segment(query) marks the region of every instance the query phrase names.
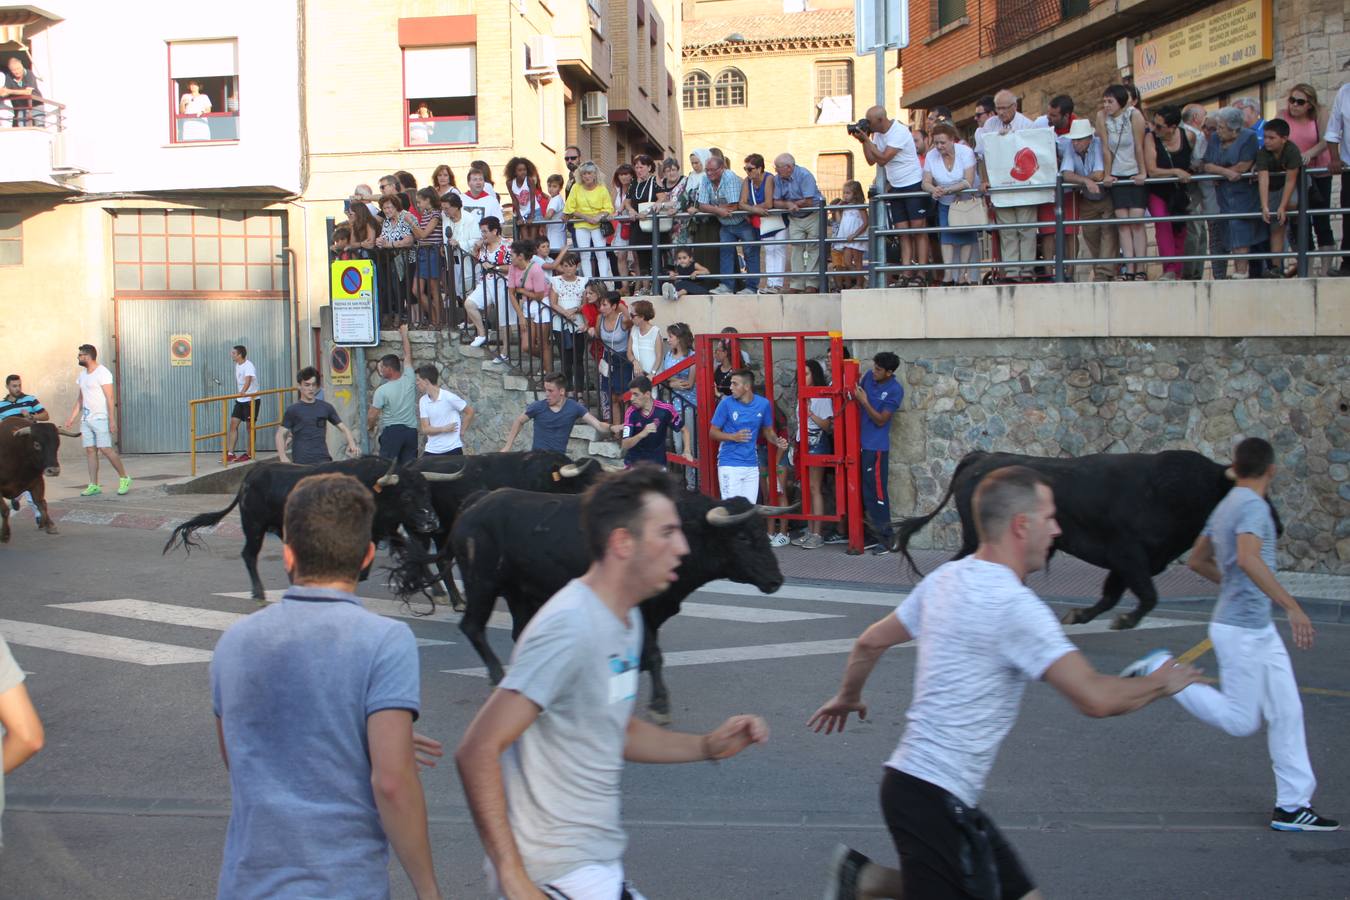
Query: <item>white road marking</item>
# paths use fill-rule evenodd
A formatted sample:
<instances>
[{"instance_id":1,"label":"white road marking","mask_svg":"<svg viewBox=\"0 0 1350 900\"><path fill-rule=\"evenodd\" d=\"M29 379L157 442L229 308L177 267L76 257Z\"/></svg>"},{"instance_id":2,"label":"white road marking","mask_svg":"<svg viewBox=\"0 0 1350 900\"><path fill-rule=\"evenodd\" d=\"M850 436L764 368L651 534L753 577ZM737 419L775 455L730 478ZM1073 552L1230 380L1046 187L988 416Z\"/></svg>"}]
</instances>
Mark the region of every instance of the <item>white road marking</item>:
<instances>
[{"instance_id":1,"label":"white road marking","mask_svg":"<svg viewBox=\"0 0 1350 900\"><path fill-rule=\"evenodd\" d=\"M751 585L724 580L719 580L710 583L699 590L697 594L742 598L746 596L761 598L765 602L775 599L800 600L835 603L878 606L894 608L908 595L909 590L883 591L853 590L786 584L773 594L766 594Z\"/></svg>"},{"instance_id":2,"label":"white road marking","mask_svg":"<svg viewBox=\"0 0 1350 900\"><path fill-rule=\"evenodd\" d=\"M1062 625L1063 629L1070 638L1080 634L1104 633L1112 631L1110 626L1115 614L1104 614L1090 622L1078 625ZM1201 625L1207 624L1200 620L1182 620L1151 616L1146 616L1132 631Z\"/></svg>"},{"instance_id":3,"label":"white road marking","mask_svg":"<svg viewBox=\"0 0 1350 900\"><path fill-rule=\"evenodd\" d=\"M681 604L680 615L698 618L714 619L761 624L806 620L838 618L842 616L832 614L812 613L789 610L759 608L717 604L709 604L685 601Z\"/></svg>"},{"instance_id":4,"label":"white road marking","mask_svg":"<svg viewBox=\"0 0 1350 900\"><path fill-rule=\"evenodd\" d=\"M26 622L0 620L0 631L9 643L38 648L148 666L210 662L212 651L100 634Z\"/></svg>"}]
</instances>

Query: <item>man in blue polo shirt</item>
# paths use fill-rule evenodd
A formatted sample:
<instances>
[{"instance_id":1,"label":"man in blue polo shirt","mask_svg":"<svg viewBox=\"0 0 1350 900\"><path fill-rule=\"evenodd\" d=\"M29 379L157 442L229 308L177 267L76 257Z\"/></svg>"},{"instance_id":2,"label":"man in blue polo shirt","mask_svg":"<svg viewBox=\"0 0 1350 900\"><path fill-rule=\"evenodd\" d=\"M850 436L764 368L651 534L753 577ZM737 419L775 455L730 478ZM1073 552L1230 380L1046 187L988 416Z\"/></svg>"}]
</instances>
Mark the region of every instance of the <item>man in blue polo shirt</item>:
<instances>
[{"instance_id":1,"label":"man in blue polo shirt","mask_svg":"<svg viewBox=\"0 0 1350 900\"><path fill-rule=\"evenodd\" d=\"M893 352L883 351L874 356L872 370L863 374L854 395L862 411L860 434L861 466L861 485L864 509L871 526L867 542L875 556L890 553L894 542L888 496L890 427L893 414L901 405L905 391L894 375L899 366L899 358Z\"/></svg>"},{"instance_id":2,"label":"man in blue polo shirt","mask_svg":"<svg viewBox=\"0 0 1350 900\"><path fill-rule=\"evenodd\" d=\"M762 435L766 441L774 443L781 450L787 450L788 440L777 436L773 429L773 410L767 399L754 393L754 375L749 369L738 369L731 376L731 396L722 398L713 414L709 435L712 440L721 442L718 449L718 479L722 499L740 496L756 504L758 497L760 473L756 449L757 436Z\"/></svg>"},{"instance_id":3,"label":"man in blue polo shirt","mask_svg":"<svg viewBox=\"0 0 1350 900\"><path fill-rule=\"evenodd\" d=\"M629 385L631 396L621 433L621 446L625 453L624 460L626 468L642 463L651 463L663 469L667 468L666 457L667 435L673 430L683 429L683 422L679 412L670 404L655 399L652 382L647 376L637 376Z\"/></svg>"}]
</instances>

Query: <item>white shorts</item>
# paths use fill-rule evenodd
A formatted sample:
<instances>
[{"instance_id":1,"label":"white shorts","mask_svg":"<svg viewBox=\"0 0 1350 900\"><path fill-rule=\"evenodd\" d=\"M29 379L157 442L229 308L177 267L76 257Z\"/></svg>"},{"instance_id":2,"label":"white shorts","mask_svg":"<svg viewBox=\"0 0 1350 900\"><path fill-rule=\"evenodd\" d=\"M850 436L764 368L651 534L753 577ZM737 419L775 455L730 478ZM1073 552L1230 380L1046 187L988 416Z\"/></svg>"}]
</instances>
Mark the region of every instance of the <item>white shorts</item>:
<instances>
[{"instance_id":1,"label":"white shorts","mask_svg":"<svg viewBox=\"0 0 1350 900\"><path fill-rule=\"evenodd\" d=\"M760 480L760 475L758 467L724 466L719 465L717 469L721 497L725 500L735 497L743 497L752 503L757 503Z\"/></svg>"},{"instance_id":2,"label":"white shorts","mask_svg":"<svg viewBox=\"0 0 1350 900\"><path fill-rule=\"evenodd\" d=\"M86 415L81 420L81 430L82 446L86 448L109 448L113 447L108 415L100 414Z\"/></svg>"},{"instance_id":3,"label":"white shorts","mask_svg":"<svg viewBox=\"0 0 1350 900\"><path fill-rule=\"evenodd\" d=\"M589 864L573 870L560 877L539 886L545 895L553 900L619 900L625 887L624 874L621 862L607 864ZM499 887L491 860L484 860L484 869L490 892L499 895ZM647 900L644 896L628 884L627 889L632 900Z\"/></svg>"}]
</instances>

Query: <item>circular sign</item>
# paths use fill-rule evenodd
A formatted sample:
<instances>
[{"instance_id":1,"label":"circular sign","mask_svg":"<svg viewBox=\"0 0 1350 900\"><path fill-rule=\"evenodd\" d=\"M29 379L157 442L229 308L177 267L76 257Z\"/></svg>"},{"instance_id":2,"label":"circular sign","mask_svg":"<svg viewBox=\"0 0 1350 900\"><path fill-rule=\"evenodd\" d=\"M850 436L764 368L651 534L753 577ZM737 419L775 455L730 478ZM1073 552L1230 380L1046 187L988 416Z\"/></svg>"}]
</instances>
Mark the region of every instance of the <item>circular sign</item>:
<instances>
[{"instance_id":1,"label":"circular sign","mask_svg":"<svg viewBox=\"0 0 1350 900\"><path fill-rule=\"evenodd\" d=\"M355 267L347 267L343 271L340 277L341 288L348 294L356 294L360 289L362 282L362 277L360 271Z\"/></svg>"},{"instance_id":2,"label":"circular sign","mask_svg":"<svg viewBox=\"0 0 1350 900\"><path fill-rule=\"evenodd\" d=\"M350 367L351 359L349 350L344 347L333 347L330 357L330 367L333 374L338 375L345 373Z\"/></svg>"},{"instance_id":3,"label":"circular sign","mask_svg":"<svg viewBox=\"0 0 1350 900\"><path fill-rule=\"evenodd\" d=\"M187 359L191 357L192 353L192 347L190 339L185 337L180 337L171 342L171 353L174 359Z\"/></svg>"}]
</instances>

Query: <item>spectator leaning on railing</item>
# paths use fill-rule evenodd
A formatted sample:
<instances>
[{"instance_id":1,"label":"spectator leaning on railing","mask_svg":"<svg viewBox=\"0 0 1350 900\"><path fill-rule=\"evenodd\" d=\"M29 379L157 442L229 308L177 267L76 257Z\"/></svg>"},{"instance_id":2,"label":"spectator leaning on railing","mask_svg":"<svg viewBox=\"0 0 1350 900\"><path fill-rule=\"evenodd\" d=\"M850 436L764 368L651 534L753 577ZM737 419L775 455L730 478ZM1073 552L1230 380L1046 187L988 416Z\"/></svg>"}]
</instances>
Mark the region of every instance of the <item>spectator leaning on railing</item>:
<instances>
[{"instance_id":1,"label":"spectator leaning on railing","mask_svg":"<svg viewBox=\"0 0 1350 900\"><path fill-rule=\"evenodd\" d=\"M1017 98L1011 91L1001 90L993 98L995 115L986 119L976 133L975 153L979 162L980 190L987 193L989 189L989 180L985 157L985 140L991 136L1004 135L1032 127L1032 121L1017 110ZM1021 262L1034 263L1036 254L1036 241L1034 228L1004 228L997 232L1001 259L1005 264L1003 270L1006 279L1030 278L1032 269L1007 264ZM1032 205L996 206L994 210L995 222L999 224L1030 224L1036 219L1036 207Z\"/></svg>"},{"instance_id":2,"label":"spectator leaning on railing","mask_svg":"<svg viewBox=\"0 0 1350 900\"><path fill-rule=\"evenodd\" d=\"M1329 154L1328 166L1331 174L1340 176L1340 207L1350 209L1350 171L1345 170L1350 161L1350 81L1340 86L1328 116L1326 132L1326 141ZM1341 264L1331 274L1350 277L1350 213L1343 213L1342 217Z\"/></svg>"},{"instance_id":3,"label":"spectator leaning on railing","mask_svg":"<svg viewBox=\"0 0 1350 900\"><path fill-rule=\"evenodd\" d=\"M822 217L816 210L825 204L813 174L797 164L792 154L784 153L775 157L774 164L776 176L774 206L785 211L788 217L787 237L789 241L819 241ZM797 273L813 273L817 270L820 249L818 243L794 243L789 248L790 271ZM788 279L782 293L811 293L817 280L808 274Z\"/></svg>"},{"instance_id":4,"label":"spectator leaning on railing","mask_svg":"<svg viewBox=\"0 0 1350 900\"><path fill-rule=\"evenodd\" d=\"M1256 244L1266 239L1267 227L1256 214L1260 211L1256 185L1246 175L1253 169L1258 149L1258 137L1243 125L1243 113L1234 107L1225 107L1215 113L1217 126L1216 139L1209 142L1205 159L1204 173L1222 176L1225 180L1218 182L1216 190L1220 213L1243 214L1250 217L1224 220L1213 227L1225 227L1225 250L1236 255L1245 254ZM1248 260L1235 258L1234 267L1237 278L1248 278Z\"/></svg>"},{"instance_id":5,"label":"spectator leaning on railing","mask_svg":"<svg viewBox=\"0 0 1350 900\"><path fill-rule=\"evenodd\" d=\"M743 193L741 179L725 168L725 159L711 155L704 166L704 178L699 188L698 205L699 211L716 216L720 226L718 240L724 244L719 249L719 275L735 274L737 257L735 242L739 242L744 247L749 271L759 272L759 254L758 233L738 208ZM758 279L746 279L738 283L736 279L724 278L718 286L712 289L712 294L754 294L758 288Z\"/></svg>"},{"instance_id":6,"label":"spectator leaning on railing","mask_svg":"<svg viewBox=\"0 0 1350 900\"><path fill-rule=\"evenodd\" d=\"M852 128L849 133L860 142L867 164L883 166L888 193L920 194L915 196L893 198L888 201L891 228L925 228L929 198L922 195L923 170L912 132L906 124L890 118L883 106L872 106L865 115L871 134ZM928 265L928 236L902 233L899 237L902 264ZM923 276L918 273L909 273L901 279L901 284L923 283Z\"/></svg>"},{"instance_id":7,"label":"spectator leaning on railing","mask_svg":"<svg viewBox=\"0 0 1350 900\"><path fill-rule=\"evenodd\" d=\"M1112 260L1116 258L1118 250L1117 230L1112 221L1114 217L1114 206L1108 193L1102 185L1105 167L1100 138L1095 134L1091 123L1085 119L1076 119L1065 137L1059 139L1060 170L1065 183L1079 187L1076 212L1079 219L1100 221L1104 224L1087 224L1080 227L1089 258ZM1116 275L1114 262L1093 264L1093 277L1095 281L1112 281Z\"/></svg>"}]
</instances>

